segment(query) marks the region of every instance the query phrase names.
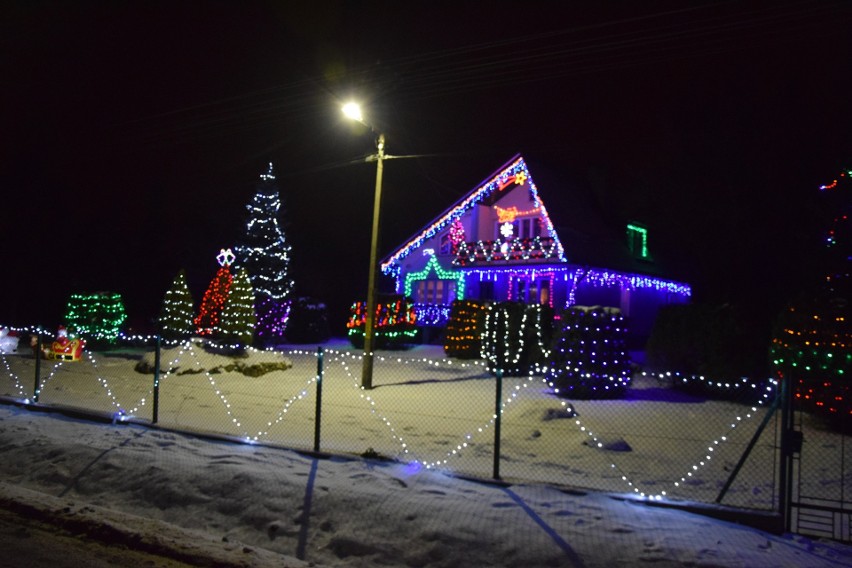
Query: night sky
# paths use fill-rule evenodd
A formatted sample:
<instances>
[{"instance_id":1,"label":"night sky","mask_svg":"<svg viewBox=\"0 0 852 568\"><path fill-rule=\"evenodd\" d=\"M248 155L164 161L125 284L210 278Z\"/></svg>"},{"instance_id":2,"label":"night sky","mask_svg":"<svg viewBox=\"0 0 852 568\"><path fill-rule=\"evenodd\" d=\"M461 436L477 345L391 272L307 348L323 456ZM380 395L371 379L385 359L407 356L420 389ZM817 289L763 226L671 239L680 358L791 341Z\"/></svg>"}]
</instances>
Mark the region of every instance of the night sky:
<instances>
[{"instance_id":1,"label":"night sky","mask_svg":"<svg viewBox=\"0 0 852 568\"><path fill-rule=\"evenodd\" d=\"M586 191L595 196L609 221L641 220L650 228L651 250L675 277L692 283L697 301L746 303L769 313L816 276L812 252L818 243L821 215L818 188L852 163L852 3L844 1L711 2L493 2L405 2L178 2L0 2L0 226L4 233L0 325L56 325L70 293L106 290L123 294L134 330L149 327L175 274L185 267L197 303L217 268L215 254L239 240L258 177L273 161L284 201L283 218L293 251L292 273L298 293L328 302L336 332L342 332L347 305L365 293L375 165L362 162L374 149L375 135L341 117L339 104L354 97L364 103L376 128L386 133L388 153L416 157L386 162L381 251L386 254L518 152L528 160L534 179L539 162L565 186L538 184L545 205L551 192Z\"/></svg>"}]
</instances>

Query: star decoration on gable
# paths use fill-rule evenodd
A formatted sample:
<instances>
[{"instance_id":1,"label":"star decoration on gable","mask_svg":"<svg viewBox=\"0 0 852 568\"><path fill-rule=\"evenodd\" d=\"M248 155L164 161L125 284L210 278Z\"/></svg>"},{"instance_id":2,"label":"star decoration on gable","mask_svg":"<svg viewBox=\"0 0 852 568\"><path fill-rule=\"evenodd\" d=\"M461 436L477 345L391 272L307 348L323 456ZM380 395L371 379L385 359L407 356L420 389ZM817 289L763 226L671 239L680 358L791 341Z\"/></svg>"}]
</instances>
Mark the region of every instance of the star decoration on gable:
<instances>
[{"instance_id":1,"label":"star decoration on gable","mask_svg":"<svg viewBox=\"0 0 852 568\"><path fill-rule=\"evenodd\" d=\"M527 178L527 174L522 171L515 174L515 184L519 185L523 185Z\"/></svg>"}]
</instances>

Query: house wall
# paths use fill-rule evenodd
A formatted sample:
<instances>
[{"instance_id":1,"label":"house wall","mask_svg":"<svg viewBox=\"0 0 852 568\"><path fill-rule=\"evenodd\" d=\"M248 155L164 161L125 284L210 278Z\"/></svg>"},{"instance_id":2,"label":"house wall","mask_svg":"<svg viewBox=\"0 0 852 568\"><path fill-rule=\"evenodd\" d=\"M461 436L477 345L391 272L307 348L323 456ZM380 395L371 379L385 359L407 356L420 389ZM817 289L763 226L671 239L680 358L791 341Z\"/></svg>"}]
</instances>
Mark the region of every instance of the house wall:
<instances>
[{"instance_id":1,"label":"house wall","mask_svg":"<svg viewBox=\"0 0 852 568\"><path fill-rule=\"evenodd\" d=\"M471 228L476 230L468 233L468 241L490 241L496 238L495 228L498 222L498 214L495 205L507 210L513 207L522 212L529 211L535 207L527 182L521 185L511 184L503 190L505 194L492 205L484 205L480 204L475 207L477 221L476 226ZM529 214L524 217L540 217L536 214Z\"/></svg>"}]
</instances>

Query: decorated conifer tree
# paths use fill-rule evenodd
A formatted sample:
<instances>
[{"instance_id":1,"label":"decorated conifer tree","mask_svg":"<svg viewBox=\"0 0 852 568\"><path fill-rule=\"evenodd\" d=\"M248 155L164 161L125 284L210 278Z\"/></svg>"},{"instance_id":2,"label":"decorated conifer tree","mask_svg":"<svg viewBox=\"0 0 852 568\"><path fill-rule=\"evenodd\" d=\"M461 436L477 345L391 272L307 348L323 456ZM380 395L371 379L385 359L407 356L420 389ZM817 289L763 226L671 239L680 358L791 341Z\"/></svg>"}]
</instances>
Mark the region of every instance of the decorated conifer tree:
<instances>
[{"instance_id":1,"label":"decorated conifer tree","mask_svg":"<svg viewBox=\"0 0 852 568\"><path fill-rule=\"evenodd\" d=\"M108 292L98 292L90 294L72 294L68 301L66 313L64 319L69 329L89 341L92 346L101 346L110 345L115 343L127 318L123 300L120 294Z\"/></svg>"},{"instance_id":2,"label":"decorated conifer tree","mask_svg":"<svg viewBox=\"0 0 852 568\"><path fill-rule=\"evenodd\" d=\"M623 396L630 382L631 370L625 344L627 325L619 310L612 308L586 308L575 306L562 311L560 325L555 334L555 339L550 357L551 363L545 378L558 395L570 398L592 399L615 398Z\"/></svg>"},{"instance_id":3,"label":"decorated conifer tree","mask_svg":"<svg viewBox=\"0 0 852 568\"><path fill-rule=\"evenodd\" d=\"M220 268L210 283L202 299L198 314L194 321L197 334L203 336L211 336L217 328L219 322L221 310L227 300L233 278L229 267L233 262L234 256L230 249L222 249L217 257Z\"/></svg>"},{"instance_id":4,"label":"decorated conifer tree","mask_svg":"<svg viewBox=\"0 0 852 568\"><path fill-rule=\"evenodd\" d=\"M221 311L218 326L215 335L224 342L237 347L246 347L252 343L256 321L254 302L254 294L250 280L245 269L240 269L234 278L226 301Z\"/></svg>"},{"instance_id":5,"label":"decorated conifer tree","mask_svg":"<svg viewBox=\"0 0 852 568\"><path fill-rule=\"evenodd\" d=\"M179 341L187 339L195 333L196 329L193 322L193 300L188 285L185 270L181 269L173 281L171 287L166 293L161 312L160 321L162 337L168 341Z\"/></svg>"},{"instance_id":6,"label":"decorated conifer tree","mask_svg":"<svg viewBox=\"0 0 852 568\"><path fill-rule=\"evenodd\" d=\"M852 428L852 317L852 170L841 172L837 179L820 187L820 196L827 211L824 230L822 251L815 251L820 261L819 281L790 305L780 317L773 338L771 352L772 362L779 377L791 377L795 400L805 408L828 417L830 422L843 428Z\"/></svg>"},{"instance_id":7,"label":"decorated conifer tree","mask_svg":"<svg viewBox=\"0 0 852 568\"><path fill-rule=\"evenodd\" d=\"M485 304L472 300L453 300L450 317L446 327L446 332L444 344L444 351L447 356L465 359L475 359L481 356L482 333L484 328L486 309Z\"/></svg>"},{"instance_id":8,"label":"decorated conifer tree","mask_svg":"<svg viewBox=\"0 0 852 568\"><path fill-rule=\"evenodd\" d=\"M247 270L255 294L257 319L256 336L263 342L272 343L283 339L289 311L289 298L293 288L293 282L289 275L291 247L279 222L281 202L271 162L267 172L261 175L254 197L246 207L249 213L245 235L240 246L236 247L236 265Z\"/></svg>"}]
</instances>

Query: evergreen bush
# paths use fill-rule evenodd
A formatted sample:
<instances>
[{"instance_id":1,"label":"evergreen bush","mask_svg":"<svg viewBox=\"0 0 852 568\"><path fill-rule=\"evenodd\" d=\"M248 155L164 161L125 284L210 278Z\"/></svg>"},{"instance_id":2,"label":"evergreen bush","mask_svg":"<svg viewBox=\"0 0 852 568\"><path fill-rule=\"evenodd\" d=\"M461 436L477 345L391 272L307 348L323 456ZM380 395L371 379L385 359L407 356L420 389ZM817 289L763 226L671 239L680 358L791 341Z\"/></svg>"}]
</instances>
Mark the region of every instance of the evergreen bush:
<instances>
[{"instance_id":1,"label":"evergreen bush","mask_svg":"<svg viewBox=\"0 0 852 568\"><path fill-rule=\"evenodd\" d=\"M627 323L620 311L614 308L602 308L598 306L591 308L574 306L561 312L550 359L550 364L546 376L549 383L560 396L577 399L619 398L624 396L631 379L630 361L626 349Z\"/></svg>"},{"instance_id":2,"label":"evergreen bush","mask_svg":"<svg viewBox=\"0 0 852 568\"><path fill-rule=\"evenodd\" d=\"M327 307L324 303L305 297L301 297L294 300L292 305L286 330L286 338L288 342L300 344L309 343L324 343L330 338L330 332Z\"/></svg>"},{"instance_id":3,"label":"evergreen bush","mask_svg":"<svg viewBox=\"0 0 852 568\"><path fill-rule=\"evenodd\" d=\"M463 359L477 359L481 357L481 336L484 328L486 304L472 300L454 300L451 307L450 317L447 324L444 345L444 351L447 356Z\"/></svg>"}]
</instances>

